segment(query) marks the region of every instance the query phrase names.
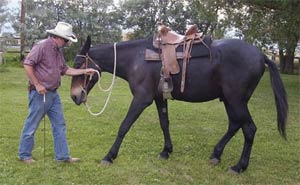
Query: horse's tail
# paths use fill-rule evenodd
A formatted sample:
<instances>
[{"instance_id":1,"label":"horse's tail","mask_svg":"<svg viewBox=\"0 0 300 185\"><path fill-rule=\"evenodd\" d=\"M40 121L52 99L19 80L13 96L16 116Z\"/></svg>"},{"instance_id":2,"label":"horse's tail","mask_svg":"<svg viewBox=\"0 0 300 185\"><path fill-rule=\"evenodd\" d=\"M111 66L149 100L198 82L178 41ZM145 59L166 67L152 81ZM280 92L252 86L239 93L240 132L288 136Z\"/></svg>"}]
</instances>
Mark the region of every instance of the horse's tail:
<instances>
[{"instance_id":1,"label":"horse's tail","mask_svg":"<svg viewBox=\"0 0 300 185\"><path fill-rule=\"evenodd\" d=\"M277 111L277 124L278 130L281 136L285 139L286 139L286 126L288 109L288 105L286 93L282 80L281 80L279 72L275 63L266 56L265 57L265 62L268 66L270 74L271 83L275 100Z\"/></svg>"}]
</instances>

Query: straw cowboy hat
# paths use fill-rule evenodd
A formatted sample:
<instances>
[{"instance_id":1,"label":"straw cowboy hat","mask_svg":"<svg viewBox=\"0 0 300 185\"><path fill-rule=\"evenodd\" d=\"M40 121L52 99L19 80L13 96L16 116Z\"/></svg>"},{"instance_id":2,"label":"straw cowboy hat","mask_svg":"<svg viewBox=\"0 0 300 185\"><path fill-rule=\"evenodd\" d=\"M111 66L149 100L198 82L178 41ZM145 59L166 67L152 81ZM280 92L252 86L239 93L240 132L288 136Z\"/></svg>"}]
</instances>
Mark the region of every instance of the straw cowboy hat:
<instances>
[{"instance_id":1,"label":"straw cowboy hat","mask_svg":"<svg viewBox=\"0 0 300 185\"><path fill-rule=\"evenodd\" d=\"M55 28L50 30L46 30L47 33L55 35L63 38L68 40L72 42L76 42L78 41L76 36L75 35L72 31L72 25L69 24L64 22L58 22Z\"/></svg>"}]
</instances>

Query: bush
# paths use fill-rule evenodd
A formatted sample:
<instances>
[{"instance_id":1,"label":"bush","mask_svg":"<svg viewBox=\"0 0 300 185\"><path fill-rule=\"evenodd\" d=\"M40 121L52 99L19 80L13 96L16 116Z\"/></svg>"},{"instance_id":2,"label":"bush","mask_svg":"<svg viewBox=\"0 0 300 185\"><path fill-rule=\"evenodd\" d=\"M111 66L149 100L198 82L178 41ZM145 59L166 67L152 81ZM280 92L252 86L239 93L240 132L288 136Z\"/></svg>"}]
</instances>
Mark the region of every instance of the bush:
<instances>
[{"instance_id":1,"label":"bush","mask_svg":"<svg viewBox=\"0 0 300 185\"><path fill-rule=\"evenodd\" d=\"M23 68L23 64L20 60L20 55L19 53L11 52L4 52L3 55L3 63L4 64L0 65L0 72L3 72L4 68L9 67L19 67ZM69 49L68 52L65 53L65 59L68 66L72 67L73 65L74 59L75 54L76 56L76 51L71 51L74 53L70 53L70 51Z\"/></svg>"},{"instance_id":2,"label":"bush","mask_svg":"<svg viewBox=\"0 0 300 185\"><path fill-rule=\"evenodd\" d=\"M3 55L3 62L2 67L8 66L17 67L23 67L23 65L21 61L20 60L20 55L19 53L9 52L4 52Z\"/></svg>"}]
</instances>

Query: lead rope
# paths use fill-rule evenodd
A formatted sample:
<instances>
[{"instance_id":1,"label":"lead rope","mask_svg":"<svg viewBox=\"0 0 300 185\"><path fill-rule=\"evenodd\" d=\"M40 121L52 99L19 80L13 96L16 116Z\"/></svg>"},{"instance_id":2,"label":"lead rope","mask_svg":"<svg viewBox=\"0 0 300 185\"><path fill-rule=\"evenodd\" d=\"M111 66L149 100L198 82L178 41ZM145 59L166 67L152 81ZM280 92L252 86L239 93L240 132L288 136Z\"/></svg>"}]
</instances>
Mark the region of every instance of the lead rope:
<instances>
[{"instance_id":1,"label":"lead rope","mask_svg":"<svg viewBox=\"0 0 300 185\"><path fill-rule=\"evenodd\" d=\"M45 106L46 102L46 93L44 93L43 96L43 104L44 118L43 117L44 123L44 130L43 128L44 133L42 134L44 134L43 147L43 158L44 168L45 166L45 154L46 148L45 150L46 144L45 146L46 140L46 123L44 122L46 122L45 118L46 120L45 116L46 118L46 104Z\"/></svg>"},{"instance_id":2,"label":"lead rope","mask_svg":"<svg viewBox=\"0 0 300 185\"><path fill-rule=\"evenodd\" d=\"M116 43L114 43L114 63L113 76L111 84L107 89L102 88L102 87L100 83L101 77L99 72L97 70L96 72L98 76L98 80L99 79L97 83L99 90L105 92L109 92L104 105L101 111L96 113L95 113L91 111L91 105L90 107L86 101L85 105L88 111L91 115L96 116L101 115L105 110L107 106L110 99L114 83L115 83L116 73L116 59L117 61L116 57L117 53L116 55Z\"/></svg>"}]
</instances>

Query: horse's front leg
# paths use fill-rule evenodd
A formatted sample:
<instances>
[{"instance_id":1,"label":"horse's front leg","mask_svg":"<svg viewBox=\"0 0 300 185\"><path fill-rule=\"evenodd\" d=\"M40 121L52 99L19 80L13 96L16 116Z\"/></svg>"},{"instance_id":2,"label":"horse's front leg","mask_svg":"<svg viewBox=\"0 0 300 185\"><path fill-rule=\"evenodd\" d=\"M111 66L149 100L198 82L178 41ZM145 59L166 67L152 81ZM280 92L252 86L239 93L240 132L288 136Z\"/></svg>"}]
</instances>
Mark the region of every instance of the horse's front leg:
<instances>
[{"instance_id":1,"label":"horse's front leg","mask_svg":"<svg viewBox=\"0 0 300 185\"><path fill-rule=\"evenodd\" d=\"M173 149L170 135L169 128L168 109L167 100L157 99L155 99L155 101L159 117L160 125L163 132L164 138L165 144L164 142L164 147L161 153L160 152L160 157L164 159L168 159L169 158L169 154L172 153Z\"/></svg>"},{"instance_id":2,"label":"horse's front leg","mask_svg":"<svg viewBox=\"0 0 300 185\"><path fill-rule=\"evenodd\" d=\"M135 97L131 103L129 110L119 129L118 134L114 143L109 151L106 156L102 159L101 163L105 165L107 164L111 164L112 163L114 159L116 159L122 142L127 132L128 132L132 125L134 123L145 108L152 104L153 99L149 98L145 98L145 96L139 98Z\"/></svg>"}]
</instances>

